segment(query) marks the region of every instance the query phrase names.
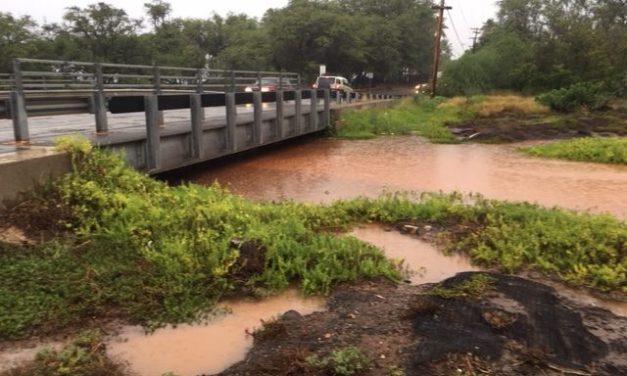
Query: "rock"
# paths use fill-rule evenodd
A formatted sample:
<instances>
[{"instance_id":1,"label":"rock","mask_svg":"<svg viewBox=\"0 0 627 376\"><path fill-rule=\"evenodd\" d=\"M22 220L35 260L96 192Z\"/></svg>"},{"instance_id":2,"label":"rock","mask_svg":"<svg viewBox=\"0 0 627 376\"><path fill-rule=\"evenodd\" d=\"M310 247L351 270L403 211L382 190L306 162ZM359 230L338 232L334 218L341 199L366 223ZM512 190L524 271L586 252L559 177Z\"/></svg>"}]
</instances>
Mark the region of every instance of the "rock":
<instances>
[{"instance_id":1,"label":"rock","mask_svg":"<svg viewBox=\"0 0 627 376\"><path fill-rule=\"evenodd\" d=\"M412 225L403 225L400 232L412 234L416 234L418 231L418 226Z\"/></svg>"},{"instance_id":2,"label":"rock","mask_svg":"<svg viewBox=\"0 0 627 376\"><path fill-rule=\"evenodd\" d=\"M287 310L282 316L284 319L289 320L296 320L301 318L302 316L298 311L294 310Z\"/></svg>"}]
</instances>

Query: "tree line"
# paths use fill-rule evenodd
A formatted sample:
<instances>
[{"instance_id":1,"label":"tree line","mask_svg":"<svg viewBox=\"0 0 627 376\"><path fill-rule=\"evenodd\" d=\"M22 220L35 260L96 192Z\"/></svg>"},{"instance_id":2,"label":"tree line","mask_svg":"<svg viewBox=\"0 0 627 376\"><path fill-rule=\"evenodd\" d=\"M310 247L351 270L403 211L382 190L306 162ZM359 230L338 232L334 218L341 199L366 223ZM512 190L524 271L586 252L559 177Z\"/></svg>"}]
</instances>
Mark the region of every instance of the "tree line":
<instances>
[{"instance_id":1,"label":"tree line","mask_svg":"<svg viewBox=\"0 0 627 376\"><path fill-rule=\"evenodd\" d=\"M62 22L39 25L29 16L16 17L9 13L0 12L0 70L10 71L12 57L16 57L120 63L202 67L208 64L210 68L254 70L282 70L299 72L309 78L316 76L319 64L326 64L330 72L363 79L365 72L373 72L376 82L413 82L427 79L431 66L431 56L434 19L430 0L291 0L286 7L268 10L260 20L241 14L230 14L225 17L213 13L205 18L172 18L172 4L161 0L155 0L145 4L145 18L133 19L124 10L102 2L92 4L83 8L75 6L66 9Z\"/></svg>"},{"instance_id":2,"label":"tree line","mask_svg":"<svg viewBox=\"0 0 627 376\"><path fill-rule=\"evenodd\" d=\"M627 2L623 0L499 0L497 16L483 25L479 42L473 51L469 51L460 58L449 63L445 68L441 82L443 94L470 94L495 90L510 90L534 93L567 86L580 82L602 83L607 91L620 95L627 95Z\"/></svg>"}]
</instances>

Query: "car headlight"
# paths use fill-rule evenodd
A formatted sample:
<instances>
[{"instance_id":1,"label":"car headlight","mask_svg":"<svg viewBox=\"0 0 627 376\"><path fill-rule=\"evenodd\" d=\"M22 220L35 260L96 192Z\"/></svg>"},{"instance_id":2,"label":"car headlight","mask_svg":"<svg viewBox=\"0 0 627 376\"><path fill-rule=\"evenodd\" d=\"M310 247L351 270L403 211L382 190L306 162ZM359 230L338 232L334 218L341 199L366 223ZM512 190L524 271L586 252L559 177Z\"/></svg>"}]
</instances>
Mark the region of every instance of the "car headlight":
<instances>
[{"instance_id":1,"label":"car headlight","mask_svg":"<svg viewBox=\"0 0 627 376\"><path fill-rule=\"evenodd\" d=\"M265 87L262 87L261 90L263 92L268 92L270 91L269 88Z\"/></svg>"},{"instance_id":2,"label":"car headlight","mask_svg":"<svg viewBox=\"0 0 627 376\"><path fill-rule=\"evenodd\" d=\"M245 90L245 92L251 92L254 90L250 87L246 87Z\"/></svg>"}]
</instances>

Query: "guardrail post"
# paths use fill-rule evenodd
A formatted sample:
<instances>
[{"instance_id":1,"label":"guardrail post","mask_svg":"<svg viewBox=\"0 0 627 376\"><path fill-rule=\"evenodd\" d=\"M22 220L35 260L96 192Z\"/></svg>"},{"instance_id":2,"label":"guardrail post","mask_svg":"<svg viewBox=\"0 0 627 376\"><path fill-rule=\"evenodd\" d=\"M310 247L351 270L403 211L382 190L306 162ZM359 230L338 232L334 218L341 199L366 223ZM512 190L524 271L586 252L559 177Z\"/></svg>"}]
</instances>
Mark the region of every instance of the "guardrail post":
<instances>
[{"instance_id":1,"label":"guardrail post","mask_svg":"<svg viewBox=\"0 0 627 376\"><path fill-rule=\"evenodd\" d=\"M330 101L331 101L329 89L325 89L324 92L324 102L323 123L323 127L326 128L330 127Z\"/></svg>"},{"instance_id":2,"label":"guardrail post","mask_svg":"<svg viewBox=\"0 0 627 376\"><path fill-rule=\"evenodd\" d=\"M275 121L276 127L276 133L279 138L285 137L284 116L284 110L283 91L284 90L280 89L276 91L276 103L275 101L276 109L276 117Z\"/></svg>"},{"instance_id":3,"label":"guardrail post","mask_svg":"<svg viewBox=\"0 0 627 376\"><path fill-rule=\"evenodd\" d=\"M153 95L144 96L144 102L146 122L147 140L146 144L147 148L146 153L146 161L148 170L152 170L159 169L161 165L160 144L160 130L158 104L158 96L153 94Z\"/></svg>"},{"instance_id":4,"label":"guardrail post","mask_svg":"<svg viewBox=\"0 0 627 376\"><path fill-rule=\"evenodd\" d=\"M262 89L262 77L260 72L258 70L257 75L258 90L261 91Z\"/></svg>"},{"instance_id":5,"label":"guardrail post","mask_svg":"<svg viewBox=\"0 0 627 376\"><path fill-rule=\"evenodd\" d=\"M342 95L340 91L336 91L336 102L339 104L341 104L342 100Z\"/></svg>"},{"instance_id":6,"label":"guardrail post","mask_svg":"<svg viewBox=\"0 0 627 376\"><path fill-rule=\"evenodd\" d=\"M297 76L297 84L296 88L297 90L301 90L301 86L302 84L301 80L301 76L299 73Z\"/></svg>"},{"instance_id":7,"label":"guardrail post","mask_svg":"<svg viewBox=\"0 0 627 376\"><path fill-rule=\"evenodd\" d=\"M16 142L28 142L30 138L29 135L28 121L23 88L22 74L21 69L20 62L17 58L12 61L13 67L13 88L10 94L10 106L14 132L14 138Z\"/></svg>"},{"instance_id":8,"label":"guardrail post","mask_svg":"<svg viewBox=\"0 0 627 376\"><path fill-rule=\"evenodd\" d=\"M203 154L202 145L204 110L202 106L201 94L191 94L190 97L191 121L191 139L192 159L200 159Z\"/></svg>"},{"instance_id":9,"label":"guardrail post","mask_svg":"<svg viewBox=\"0 0 627 376\"><path fill-rule=\"evenodd\" d=\"M253 110L254 114L253 135L253 144L258 145L256 144L261 144L264 142L262 134L262 93L259 91L253 91Z\"/></svg>"},{"instance_id":10,"label":"guardrail post","mask_svg":"<svg viewBox=\"0 0 627 376\"><path fill-rule=\"evenodd\" d=\"M104 134L108 133L108 123L107 114L106 99L104 91L104 79L103 75L102 66L99 62L95 66L96 87L93 95L94 101L94 110L96 126L96 134Z\"/></svg>"},{"instance_id":11,"label":"guardrail post","mask_svg":"<svg viewBox=\"0 0 627 376\"><path fill-rule=\"evenodd\" d=\"M352 103L352 93L350 92L346 92L347 98L347 102L348 104Z\"/></svg>"},{"instance_id":12,"label":"guardrail post","mask_svg":"<svg viewBox=\"0 0 627 376\"><path fill-rule=\"evenodd\" d=\"M300 89L296 89L298 90L295 90L294 98L295 106L295 134L298 135L302 133L303 132L303 128L302 123L303 125L302 116L302 93Z\"/></svg>"},{"instance_id":13,"label":"guardrail post","mask_svg":"<svg viewBox=\"0 0 627 376\"><path fill-rule=\"evenodd\" d=\"M203 80L203 71L202 69L198 69L196 73L196 93L201 95L204 91ZM200 112L197 114L200 116L200 120L203 121L205 118L205 113L204 109L201 105L200 108Z\"/></svg>"},{"instance_id":14,"label":"guardrail post","mask_svg":"<svg viewBox=\"0 0 627 376\"><path fill-rule=\"evenodd\" d=\"M230 85L231 92L236 92L236 87L235 74L234 70L231 70L231 74Z\"/></svg>"},{"instance_id":15,"label":"guardrail post","mask_svg":"<svg viewBox=\"0 0 627 376\"><path fill-rule=\"evenodd\" d=\"M235 98L235 93L225 93L226 113L226 131L225 135L226 147L227 151L235 151L237 146L236 139L236 124L237 112Z\"/></svg>"},{"instance_id":16,"label":"guardrail post","mask_svg":"<svg viewBox=\"0 0 627 376\"><path fill-rule=\"evenodd\" d=\"M318 98L317 97L317 89L312 89L314 90L310 90L311 94L310 105L310 119L309 130L313 131L317 129L318 118L317 107Z\"/></svg>"},{"instance_id":17,"label":"guardrail post","mask_svg":"<svg viewBox=\"0 0 627 376\"><path fill-rule=\"evenodd\" d=\"M162 94L161 83L161 76L159 67L157 65L153 65L153 76L154 94L158 95ZM158 114L158 122L159 126L164 125L164 115L163 111L159 111Z\"/></svg>"}]
</instances>

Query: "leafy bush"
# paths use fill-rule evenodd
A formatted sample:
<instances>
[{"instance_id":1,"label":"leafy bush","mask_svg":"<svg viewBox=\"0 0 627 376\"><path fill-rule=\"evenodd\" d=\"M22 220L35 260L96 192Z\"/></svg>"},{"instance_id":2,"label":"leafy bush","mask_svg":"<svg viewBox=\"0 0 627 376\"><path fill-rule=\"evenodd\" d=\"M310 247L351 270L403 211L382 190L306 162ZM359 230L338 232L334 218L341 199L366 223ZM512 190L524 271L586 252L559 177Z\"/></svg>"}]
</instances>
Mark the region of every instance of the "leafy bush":
<instances>
[{"instance_id":1,"label":"leafy bush","mask_svg":"<svg viewBox=\"0 0 627 376\"><path fill-rule=\"evenodd\" d=\"M540 95L537 98L538 102L550 107L553 110L563 112L571 112L580 108L586 108L589 110L597 110L607 105L608 98L602 91L600 83L581 82L564 88L556 89Z\"/></svg>"},{"instance_id":2,"label":"leafy bush","mask_svg":"<svg viewBox=\"0 0 627 376\"><path fill-rule=\"evenodd\" d=\"M520 148L519 150L530 155L581 161L621 164L627 164L627 138L615 137L609 137L605 138L597 137L591 137L589 138L579 138L554 142L536 146Z\"/></svg>"}]
</instances>

